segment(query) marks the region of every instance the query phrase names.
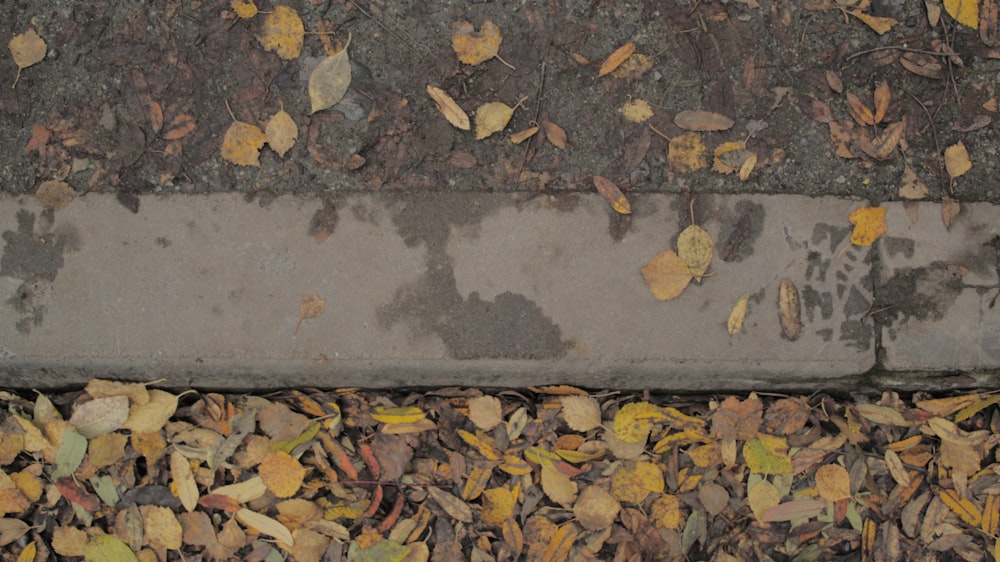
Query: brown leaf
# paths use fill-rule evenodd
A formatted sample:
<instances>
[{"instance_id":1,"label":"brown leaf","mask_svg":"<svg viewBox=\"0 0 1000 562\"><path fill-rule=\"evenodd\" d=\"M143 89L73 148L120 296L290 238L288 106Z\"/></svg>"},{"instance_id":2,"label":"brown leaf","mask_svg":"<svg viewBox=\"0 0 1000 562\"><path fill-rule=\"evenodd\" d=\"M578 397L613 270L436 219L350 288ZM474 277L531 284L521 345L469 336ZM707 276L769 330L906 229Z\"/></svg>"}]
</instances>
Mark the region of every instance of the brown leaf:
<instances>
[{"instance_id":1,"label":"brown leaf","mask_svg":"<svg viewBox=\"0 0 1000 562\"><path fill-rule=\"evenodd\" d=\"M825 73L825 77L828 85L833 91L839 94L843 92L844 86L842 81L839 75L835 72L831 70L827 70Z\"/></svg>"},{"instance_id":2,"label":"brown leaf","mask_svg":"<svg viewBox=\"0 0 1000 562\"><path fill-rule=\"evenodd\" d=\"M656 299L662 301L670 300L679 296L694 277L686 263L673 250L666 250L659 253L648 263L642 267L641 272L646 283Z\"/></svg>"},{"instance_id":3,"label":"brown leaf","mask_svg":"<svg viewBox=\"0 0 1000 562\"><path fill-rule=\"evenodd\" d=\"M194 131L196 127L196 122L194 118L187 114L180 114L173 118L161 136L165 140L174 140L182 138Z\"/></svg>"},{"instance_id":4,"label":"brown leaf","mask_svg":"<svg viewBox=\"0 0 1000 562\"><path fill-rule=\"evenodd\" d=\"M611 205L614 210L621 214L630 214L632 211L630 202L614 182L601 176L594 176L593 181L598 191Z\"/></svg>"},{"instance_id":5,"label":"brown leaf","mask_svg":"<svg viewBox=\"0 0 1000 562\"><path fill-rule=\"evenodd\" d=\"M779 297L778 301L780 322L784 336L791 341L797 340L800 334L802 324L800 318L800 303L797 289L793 282L787 278L783 278L779 287Z\"/></svg>"},{"instance_id":6,"label":"brown leaf","mask_svg":"<svg viewBox=\"0 0 1000 562\"><path fill-rule=\"evenodd\" d=\"M943 223L948 231L954 223L958 216L960 211L960 204L957 200L946 195L942 195L941 212Z\"/></svg>"},{"instance_id":7,"label":"brown leaf","mask_svg":"<svg viewBox=\"0 0 1000 562\"><path fill-rule=\"evenodd\" d=\"M686 130L695 131L718 131L731 129L734 124L733 120L721 114L705 111L696 111L689 110L682 111L675 116L674 123L679 127Z\"/></svg>"},{"instance_id":8,"label":"brown leaf","mask_svg":"<svg viewBox=\"0 0 1000 562\"><path fill-rule=\"evenodd\" d=\"M547 140L559 149L566 149L567 136L564 130L558 125L546 119L541 119L540 124L545 134Z\"/></svg>"},{"instance_id":9,"label":"brown leaf","mask_svg":"<svg viewBox=\"0 0 1000 562\"><path fill-rule=\"evenodd\" d=\"M304 295L300 302L300 317L294 328L293 335L297 335L301 323L306 319L316 318L324 314L326 301L321 298L316 294Z\"/></svg>"},{"instance_id":10,"label":"brown leaf","mask_svg":"<svg viewBox=\"0 0 1000 562\"><path fill-rule=\"evenodd\" d=\"M59 210L65 208L75 199L76 193L69 184L63 181L51 180L40 183L35 195L39 202L45 209L54 210Z\"/></svg>"},{"instance_id":11,"label":"brown leaf","mask_svg":"<svg viewBox=\"0 0 1000 562\"><path fill-rule=\"evenodd\" d=\"M919 76L935 79L943 79L943 67L934 56L922 53L905 52L900 59L900 64L908 71Z\"/></svg>"},{"instance_id":12,"label":"brown leaf","mask_svg":"<svg viewBox=\"0 0 1000 562\"><path fill-rule=\"evenodd\" d=\"M986 45L991 47L1000 45L1000 18L997 0L982 0L980 8L979 18L979 32L981 41Z\"/></svg>"},{"instance_id":13,"label":"brown leaf","mask_svg":"<svg viewBox=\"0 0 1000 562\"><path fill-rule=\"evenodd\" d=\"M872 110L865 105L859 98L852 93L847 93L846 97L848 110L852 117L859 125L866 126L872 126L876 123Z\"/></svg>"},{"instance_id":14,"label":"brown leaf","mask_svg":"<svg viewBox=\"0 0 1000 562\"><path fill-rule=\"evenodd\" d=\"M433 500L451 517L459 521L470 523L474 520L471 509L468 504L456 497L446 492L435 487L431 487L426 490Z\"/></svg>"},{"instance_id":15,"label":"brown leaf","mask_svg":"<svg viewBox=\"0 0 1000 562\"><path fill-rule=\"evenodd\" d=\"M887 111L891 100L891 91L886 81L882 81L876 88L874 95L874 121L876 124L882 122L885 117Z\"/></svg>"},{"instance_id":16,"label":"brown leaf","mask_svg":"<svg viewBox=\"0 0 1000 562\"><path fill-rule=\"evenodd\" d=\"M443 90L434 86L428 85L425 90L435 102L438 110L454 127L463 130L471 130L471 123L469 117L447 93Z\"/></svg>"},{"instance_id":17,"label":"brown leaf","mask_svg":"<svg viewBox=\"0 0 1000 562\"><path fill-rule=\"evenodd\" d=\"M908 163L904 163L904 171L901 180L899 192L899 196L903 199L910 200L917 200L926 198L929 191L927 186L917 175L909 165Z\"/></svg>"},{"instance_id":18,"label":"brown leaf","mask_svg":"<svg viewBox=\"0 0 1000 562\"><path fill-rule=\"evenodd\" d=\"M634 53L636 49L636 45L632 42L628 42L617 49L603 62L600 68L598 76L601 77L612 72L617 68Z\"/></svg>"}]
</instances>

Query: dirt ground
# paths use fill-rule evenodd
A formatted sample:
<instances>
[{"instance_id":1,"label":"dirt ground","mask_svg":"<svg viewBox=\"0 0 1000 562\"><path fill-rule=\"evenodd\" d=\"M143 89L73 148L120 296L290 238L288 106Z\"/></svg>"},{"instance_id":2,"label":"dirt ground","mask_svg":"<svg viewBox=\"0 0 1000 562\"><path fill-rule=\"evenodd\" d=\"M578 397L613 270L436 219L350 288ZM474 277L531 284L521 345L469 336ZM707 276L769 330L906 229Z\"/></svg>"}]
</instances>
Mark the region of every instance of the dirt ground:
<instances>
[{"instance_id":1,"label":"dirt ground","mask_svg":"<svg viewBox=\"0 0 1000 562\"><path fill-rule=\"evenodd\" d=\"M961 201L1000 201L1000 126L995 114L1000 66L995 27L978 31L958 24L944 13L932 28L924 2L875 1L861 13L898 21L884 36L827 0L739 2L558 0L519 2L293 1L307 32L300 56L290 61L263 49L259 37L269 2L254 19L238 19L227 1L167 0L142 6L118 1L19 1L0 4L0 42L33 28L48 43L47 57L20 72L7 50L0 59L0 160L0 191L31 194L46 180L65 180L76 192L116 192L123 204L136 212L140 194L238 191L263 201L283 193L321 193L331 190L455 190L538 191L593 190L592 176L603 175L627 191L783 193L853 195L879 201L898 199L905 161L927 187L930 200L949 194ZM709 153L723 142L744 140L760 160L746 181L705 168L691 173L668 164L668 140L684 133L673 121L683 109L722 113L736 122L729 130L699 133ZM260 125L283 107L298 125L298 141L283 158L265 147L258 166L235 166L219 156L223 135L232 122L226 103L238 120ZM333 108L310 115L308 75L325 56L322 38L341 45L349 38L352 78L346 97ZM517 108L505 130L482 140L449 125L425 91L427 84L442 88L470 115L482 103L500 101ZM465 20L477 28L490 19L502 30L501 57L474 66L461 63L451 46L455 23ZM874 89L884 80L892 99L880 124L861 127L843 148L852 158L835 155L829 122L850 123L847 93L871 107ZM648 70L598 76L598 68L613 51L630 41L652 64ZM899 146L881 160L857 149L860 137L877 139L901 120L905 123ZM562 150L538 135L517 145L509 137L538 121L554 122L567 133ZM943 163L944 149L960 141L966 146L973 168L952 182ZM649 102L655 114L644 123L625 120L621 108L635 98ZM828 70L842 80L842 92L831 89ZM168 140L192 121L195 129L179 138ZM162 122L149 111L153 101L162 109Z\"/></svg>"}]
</instances>

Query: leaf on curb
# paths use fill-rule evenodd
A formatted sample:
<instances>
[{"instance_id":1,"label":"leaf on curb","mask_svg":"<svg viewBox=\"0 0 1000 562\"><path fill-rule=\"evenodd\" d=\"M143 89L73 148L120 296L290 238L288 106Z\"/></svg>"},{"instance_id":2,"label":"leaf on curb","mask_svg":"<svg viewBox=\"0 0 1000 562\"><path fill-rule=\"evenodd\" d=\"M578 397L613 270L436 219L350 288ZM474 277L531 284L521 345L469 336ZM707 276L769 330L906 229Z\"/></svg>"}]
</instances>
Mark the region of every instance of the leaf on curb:
<instances>
[{"instance_id":1,"label":"leaf on curb","mask_svg":"<svg viewBox=\"0 0 1000 562\"><path fill-rule=\"evenodd\" d=\"M734 335L740 331L743 325L746 315L748 307L749 294L745 293L737 299L731 310L727 323L727 331L730 336Z\"/></svg>"},{"instance_id":2,"label":"leaf on curb","mask_svg":"<svg viewBox=\"0 0 1000 562\"><path fill-rule=\"evenodd\" d=\"M908 164L904 164L904 169L900 184L899 194L900 198L908 200L918 200L926 198L929 192L927 185L925 184Z\"/></svg>"},{"instance_id":3,"label":"leaf on curb","mask_svg":"<svg viewBox=\"0 0 1000 562\"><path fill-rule=\"evenodd\" d=\"M972 164L969 158L968 152L963 142L959 142L946 148L944 155L945 165L950 178L954 179L963 175L972 168Z\"/></svg>"},{"instance_id":4,"label":"leaf on curb","mask_svg":"<svg viewBox=\"0 0 1000 562\"><path fill-rule=\"evenodd\" d=\"M462 130L471 130L471 124L468 116L448 94L443 90L434 86L428 85L426 90L435 103L439 112L455 127Z\"/></svg>"},{"instance_id":5,"label":"leaf on curb","mask_svg":"<svg viewBox=\"0 0 1000 562\"><path fill-rule=\"evenodd\" d=\"M784 278L780 283L779 288L779 316L780 322L784 336L791 341L797 340L800 334L802 325L800 317L800 303L797 289L793 282L788 278Z\"/></svg>"},{"instance_id":6,"label":"leaf on curb","mask_svg":"<svg viewBox=\"0 0 1000 562\"><path fill-rule=\"evenodd\" d=\"M47 52L47 46L44 40L39 36L35 30L31 29L10 39L8 46L12 57L18 68L13 85L15 88L19 78L20 74L22 70L35 64L43 60Z\"/></svg>"},{"instance_id":7,"label":"leaf on curb","mask_svg":"<svg viewBox=\"0 0 1000 562\"><path fill-rule=\"evenodd\" d=\"M684 260L679 257L677 253L671 250L666 250L657 254L651 261L641 268L641 272L648 287L657 300L666 301L678 297L688 285L694 277Z\"/></svg>"},{"instance_id":8,"label":"leaf on curb","mask_svg":"<svg viewBox=\"0 0 1000 562\"><path fill-rule=\"evenodd\" d=\"M851 236L851 242L856 245L863 246L870 246L887 232L887 227L885 219L887 209L880 207L861 207L853 211L849 216L849 222L855 226Z\"/></svg>"},{"instance_id":9,"label":"leaf on curb","mask_svg":"<svg viewBox=\"0 0 1000 562\"><path fill-rule=\"evenodd\" d=\"M630 214L632 211L630 202L616 184L610 180L601 176L594 176L593 180L594 184L598 191L611 205L614 210L621 214Z\"/></svg>"},{"instance_id":10,"label":"leaf on curb","mask_svg":"<svg viewBox=\"0 0 1000 562\"><path fill-rule=\"evenodd\" d=\"M712 260L714 247L712 239L708 232L698 225L690 225L681 232L677 241L678 255L685 263L696 281L700 283Z\"/></svg>"}]
</instances>

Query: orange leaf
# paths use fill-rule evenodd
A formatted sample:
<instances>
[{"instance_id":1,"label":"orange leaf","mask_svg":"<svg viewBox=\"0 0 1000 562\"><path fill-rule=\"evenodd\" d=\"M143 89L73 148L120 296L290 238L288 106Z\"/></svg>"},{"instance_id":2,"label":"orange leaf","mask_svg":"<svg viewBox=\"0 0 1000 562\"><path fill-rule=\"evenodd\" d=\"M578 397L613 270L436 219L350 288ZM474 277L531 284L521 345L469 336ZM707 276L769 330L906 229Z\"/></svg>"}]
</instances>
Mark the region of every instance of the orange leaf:
<instances>
[{"instance_id":1,"label":"orange leaf","mask_svg":"<svg viewBox=\"0 0 1000 562\"><path fill-rule=\"evenodd\" d=\"M662 301L674 299L681 294L694 277L685 261L679 257L677 253L671 250L667 250L659 253L641 269L644 280L656 299Z\"/></svg>"},{"instance_id":2,"label":"orange leaf","mask_svg":"<svg viewBox=\"0 0 1000 562\"><path fill-rule=\"evenodd\" d=\"M307 470L294 457L282 451L272 451L265 456L258 467L258 472L268 489L272 491L278 498L287 498L295 494L301 486Z\"/></svg>"},{"instance_id":3,"label":"orange leaf","mask_svg":"<svg viewBox=\"0 0 1000 562\"><path fill-rule=\"evenodd\" d=\"M485 20L477 33L471 23L464 21L456 22L455 31L452 38L452 45L454 50L458 55L461 62L471 65L477 65L497 56L502 40L501 29L490 20Z\"/></svg>"},{"instance_id":4,"label":"orange leaf","mask_svg":"<svg viewBox=\"0 0 1000 562\"><path fill-rule=\"evenodd\" d=\"M855 227L850 238L852 243L861 246L870 246L883 235L887 232L885 217L887 209L878 207L863 207L855 210L849 215L849 220Z\"/></svg>"},{"instance_id":5,"label":"orange leaf","mask_svg":"<svg viewBox=\"0 0 1000 562\"><path fill-rule=\"evenodd\" d=\"M971 526L975 527L979 527L982 521L982 513L976 505L970 500L965 498L961 498L955 490L947 489L943 489L938 491L937 495L946 505L964 521Z\"/></svg>"},{"instance_id":6,"label":"orange leaf","mask_svg":"<svg viewBox=\"0 0 1000 562\"><path fill-rule=\"evenodd\" d=\"M621 214L629 214L632 212L630 203L626 197L615 183L601 176L594 176L593 181L598 191L611 205L615 211Z\"/></svg>"},{"instance_id":7,"label":"orange leaf","mask_svg":"<svg viewBox=\"0 0 1000 562\"><path fill-rule=\"evenodd\" d=\"M898 21L892 18L873 16L856 9L849 12L849 13L857 18L867 25L877 33L882 35L889 31Z\"/></svg>"},{"instance_id":8,"label":"orange leaf","mask_svg":"<svg viewBox=\"0 0 1000 562\"><path fill-rule=\"evenodd\" d=\"M542 119L540 123L547 139L558 148L565 149L567 140L567 136L564 130L558 125L546 119Z\"/></svg>"},{"instance_id":9,"label":"orange leaf","mask_svg":"<svg viewBox=\"0 0 1000 562\"><path fill-rule=\"evenodd\" d=\"M598 77L601 77L613 71L617 68L635 52L637 46L632 42L628 42L617 49L603 62L600 68Z\"/></svg>"},{"instance_id":10,"label":"orange leaf","mask_svg":"<svg viewBox=\"0 0 1000 562\"><path fill-rule=\"evenodd\" d=\"M891 91L886 81L881 81L874 92L874 122L879 123L883 120L888 109L891 99Z\"/></svg>"},{"instance_id":11,"label":"orange leaf","mask_svg":"<svg viewBox=\"0 0 1000 562\"><path fill-rule=\"evenodd\" d=\"M870 126L875 124L875 120L873 112L856 96L849 92L846 96L849 112L854 120L860 125L868 125Z\"/></svg>"},{"instance_id":12,"label":"orange leaf","mask_svg":"<svg viewBox=\"0 0 1000 562\"><path fill-rule=\"evenodd\" d=\"M851 498L850 485L850 478L848 472L844 467L837 464L827 464L818 468L815 475L817 490L819 494L822 498L832 502Z\"/></svg>"}]
</instances>

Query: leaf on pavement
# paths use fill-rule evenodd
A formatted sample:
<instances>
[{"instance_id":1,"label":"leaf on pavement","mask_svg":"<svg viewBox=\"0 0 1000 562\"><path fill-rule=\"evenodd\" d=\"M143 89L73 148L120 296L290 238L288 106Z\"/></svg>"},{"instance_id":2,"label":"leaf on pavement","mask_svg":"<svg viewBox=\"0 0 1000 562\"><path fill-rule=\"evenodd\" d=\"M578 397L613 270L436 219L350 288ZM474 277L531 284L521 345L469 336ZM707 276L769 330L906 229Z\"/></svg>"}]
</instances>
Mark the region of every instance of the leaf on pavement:
<instances>
[{"instance_id":1,"label":"leaf on pavement","mask_svg":"<svg viewBox=\"0 0 1000 562\"><path fill-rule=\"evenodd\" d=\"M874 115L873 115L875 123L881 123L884 119L891 100L891 91L887 82L883 80L877 86L874 93Z\"/></svg>"},{"instance_id":2,"label":"leaf on pavement","mask_svg":"<svg viewBox=\"0 0 1000 562\"><path fill-rule=\"evenodd\" d=\"M35 196L44 209L56 211L62 209L68 206L76 198L76 191L65 182L58 180L48 180L41 183L36 190Z\"/></svg>"},{"instance_id":3,"label":"leaf on pavement","mask_svg":"<svg viewBox=\"0 0 1000 562\"><path fill-rule=\"evenodd\" d=\"M284 157L287 152L294 146L298 136L298 128L291 116L285 111L281 109L269 119L265 126L264 130L267 143L280 157Z\"/></svg>"},{"instance_id":4,"label":"leaf on pavement","mask_svg":"<svg viewBox=\"0 0 1000 562\"><path fill-rule=\"evenodd\" d=\"M567 135L563 128L551 121L545 118L542 118L539 123L548 141L559 149L566 149Z\"/></svg>"},{"instance_id":5,"label":"leaf on pavement","mask_svg":"<svg viewBox=\"0 0 1000 562\"><path fill-rule=\"evenodd\" d=\"M904 169L900 184L899 194L900 198L908 200L917 200L926 198L929 192L927 185L925 184L908 164L904 164Z\"/></svg>"},{"instance_id":6,"label":"leaf on pavement","mask_svg":"<svg viewBox=\"0 0 1000 562\"><path fill-rule=\"evenodd\" d=\"M222 158L233 164L241 166L260 166L259 160L260 150L266 142L266 137L263 131L255 125L234 120L225 133L221 149Z\"/></svg>"},{"instance_id":7,"label":"leaf on pavement","mask_svg":"<svg viewBox=\"0 0 1000 562\"><path fill-rule=\"evenodd\" d=\"M455 31L452 38L452 47L457 54L461 62L474 66L493 58L497 56L503 39L500 28L490 20L485 20L477 33L471 23L464 21L457 22L454 27Z\"/></svg>"},{"instance_id":8,"label":"leaf on pavement","mask_svg":"<svg viewBox=\"0 0 1000 562\"><path fill-rule=\"evenodd\" d=\"M950 178L954 179L963 175L969 171L972 167L968 152L963 142L961 141L946 148L944 154L945 165Z\"/></svg>"},{"instance_id":9,"label":"leaf on pavement","mask_svg":"<svg viewBox=\"0 0 1000 562\"><path fill-rule=\"evenodd\" d=\"M870 246L887 232L887 227L885 219L887 209L880 207L861 207L853 211L849 216L849 222L855 226L852 232L851 238L851 242L856 245L863 246Z\"/></svg>"},{"instance_id":10,"label":"leaf on pavement","mask_svg":"<svg viewBox=\"0 0 1000 562\"><path fill-rule=\"evenodd\" d=\"M471 130L471 124L468 116L448 94L443 90L434 86L428 85L425 89L434 101L439 112L455 127L462 130Z\"/></svg>"},{"instance_id":11,"label":"leaf on pavement","mask_svg":"<svg viewBox=\"0 0 1000 562\"><path fill-rule=\"evenodd\" d=\"M297 59L303 47L305 30L303 23L297 11L285 5L277 5L272 12L265 17L261 35L259 39L265 50L269 52L275 52L281 59L290 60Z\"/></svg>"},{"instance_id":12,"label":"leaf on pavement","mask_svg":"<svg viewBox=\"0 0 1000 562\"><path fill-rule=\"evenodd\" d=\"M653 110L649 103L642 99L638 98L628 101L620 110L620 111L627 121L634 123L642 123L653 117Z\"/></svg>"},{"instance_id":13,"label":"leaf on pavement","mask_svg":"<svg viewBox=\"0 0 1000 562\"><path fill-rule=\"evenodd\" d=\"M784 335L788 340L793 341L798 339L802 327L801 318L800 302L797 288L790 279L785 278L780 282L779 289L779 315L780 323Z\"/></svg>"},{"instance_id":14,"label":"leaf on pavement","mask_svg":"<svg viewBox=\"0 0 1000 562\"><path fill-rule=\"evenodd\" d=\"M636 45L632 42L628 42L623 45L610 54L600 67L598 77L601 77L612 72L633 55L636 49Z\"/></svg>"},{"instance_id":15,"label":"leaf on pavement","mask_svg":"<svg viewBox=\"0 0 1000 562\"><path fill-rule=\"evenodd\" d=\"M349 88L352 78L351 65L347 50L350 43L350 35L347 42L341 50L321 61L310 74L308 85L308 89L311 105L311 114L330 108L341 101Z\"/></svg>"},{"instance_id":16,"label":"leaf on pavement","mask_svg":"<svg viewBox=\"0 0 1000 562\"><path fill-rule=\"evenodd\" d=\"M668 150L668 162L671 168L680 173L690 173L700 170L708 165L707 156L707 149L697 132L689 132L677 136L669 141Z\"/></svg>"},{"instance_id":17,"label":"leaf on pavement","mask_svg":"<svg viewBox=\"0 0 1000 562\"><path fill-rule=\"evenodd\" d=\"M956 21L961 24L974 29L978 29L979 23L979 5L978 0L943 0L944 10Z\"/></svg>"},{"instance_id":18,"label":"leaf on pavement","mask_svg":"<svg viewBox=\"0 0 1000 562\"><path fill-rule=\"evenodd\" d=\"M316 294L309 294L302 297L300 301L300 316L292 333L296 336L302 323L306 319L316 318L324 314L326 301Z\"/></svg>"},{"instance_id":19,"label":"leaf on pavement","mask_svg":"<svg viewBox=\"0 0 1000 562\"><path fill-rule=\"evenodd\" d=\"M242 19L250 19L257 15L259 12L258 8L253 0L231 0L230 6L236 14L236 15Z\"/></svg>"},{"instance_id":20,"label":"leaf on pavement","mask_svg":"<svg viewBox=\"0 0 1000 562\"><path fill-rule=\"evenodd\" d=\"M476 135L476 140L481 140L503 130L509 122L514 112L513 108L501 102L489 102L480 106L476 111L475 117Z\"/></svg>"},{"instance_id":21,"label":"leaf on pavement","mask_svg":"<svg viewBox=\"0 0 1000 562\"><path fill-rule=\"evenodd\" d=\"M694 277L684 260L679 257L677 253L672 250L664 250L653 257L651 261L641 268L642 275L649 289L657 300L666 301L678 297L688 285Z\"/></svg>"},{"instance_id":22,"label":"leaf on pavement","mask_svg":"<svg viewBox=\"0 0 1000 562\"><path fill-rule=\"evenodd\" d=\"M891 28L899 22L893 18L885 17L880 17L865 13L857 9L847 12L857 18L868 26L878 34L882 35L893 29Z\"/></svg>"},{"instance_id":23,"label":"leaf on pavement","mask_svg":"<svg viewBox=\"0 0 1000 562\"><path fill-rule=\"evenodd\" d=\"M696 281L700 283L712 260L714 244L708 232L698 225L690 225L681 232L677 241L678 255L685 263Z\"/></svg>"},{"instance_id":24,"label":"leaf on pavement","mask_svg":"<svg viewBox=\"0 0 1000 562\"><path fill-rule=\"evenodd\" d=\"M632 211L630 202L624 194L615 183L608 179L601 176L594 176L593 181L598 191L611 205L614 210L621 214L631 214Z\"/></svg>"},{"instance_id":25,"label":"leaf on pavement","mask_svg":"<svg viewBox=\"0 0 1000 562\"><path fill-rule=\"evenodd\" d=\"M747 313L749 296L749 293L745 293L737 299L731 310L727 323L727 330L730 336L734 335L740 331L743 325Z\"/></svg>"},{"instance_id":26,"label":"leaf on pavement","mask_svg":"<svg viewBox=\"0 0 1000 562\"><path fill-rule=\"evenodd\" d=\"M718 131L727 130L733 127L734 121L727 116L717 113L705 111L686 110L678 113L673 120L675 124L682 129L690 131Z\"/></svg>"},{"instance_id":27,"label":"leaf on pavement","mask_svg":"<svg viewBox=\"0 0 1000 562\"><path fill-rule=\"evenodd\" d=\"M12 57L18 68L12 87L16 87L21 71L43 60L47 52L47 46L44 40L39 36L35 30L29 28L29 30L11 38L8 45Z\"/></svg>"},{"instance_id":28,"label":"leaf on pavement","mask_svg":"<svg viewBox=\"0 0 1000 562\"><path fill-rule=\"evenodd\" d=\"M850 114L857 124L864 126L872 126L876 123L873 111L853 93L846 93L847 106Z\"/></svg>"}]
</instances>

